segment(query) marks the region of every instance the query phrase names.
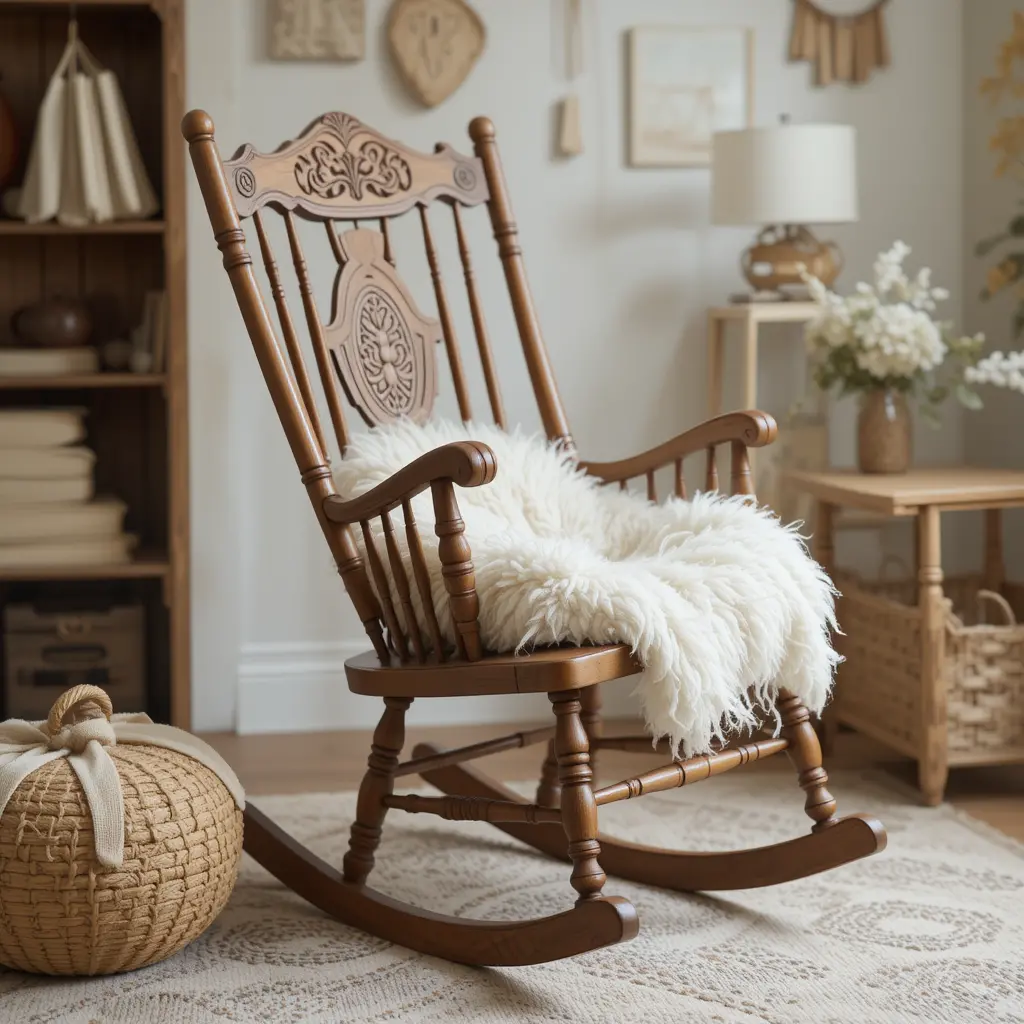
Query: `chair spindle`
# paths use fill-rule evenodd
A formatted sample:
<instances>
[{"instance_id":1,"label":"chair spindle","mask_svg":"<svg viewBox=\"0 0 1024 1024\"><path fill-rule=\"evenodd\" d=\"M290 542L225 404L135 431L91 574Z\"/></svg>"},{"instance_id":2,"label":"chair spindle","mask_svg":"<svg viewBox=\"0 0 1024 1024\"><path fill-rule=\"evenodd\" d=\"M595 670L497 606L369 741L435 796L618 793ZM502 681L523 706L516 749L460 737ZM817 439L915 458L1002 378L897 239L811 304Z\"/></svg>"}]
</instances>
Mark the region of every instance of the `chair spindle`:
<instances>
[{"instance_id":1,"label":"chair spindle","mask_svg":"<svg viewBox=\"0 0 1024 1024\"><path fill-rule=\"evenodd\" d=\"M438 549L459 651L469 661L479 660L483 655L478 621L479 601L475 586L475 576L470 547L464 536L465 526L458 508L452 479L434 481L432 489L435 519L435 531L439 539Z\"/></svg>"},{"instance_id":2,"label":"chair spindle","mask_svg":"<svg viewBox=\"0 0 1024 1024\"><path fill-rule=\"evenodd\" d=\"M379 222L380 226L380 231L384 240L384 254L387 261L392 267L396 266L392 248L389 224L388 218L381 217Z\"/></svg>"},{"instance_id":3,"label":"chair spindle","mask_svg":"<svg viewBox=\"0 0 1024 1024\"><path fill-rule=\"evenodd\" d=\"M717 491L719 487L719 482L716 459L716 450L714 446L708 446L706 450L707 461L706 464L706 473L705 488L709 491Z\"/></svg>"},{"instance_id":4,"label":"chair spindle","mask_svg":"<svg viewBox=\"0 0 1024 1024\"><path fill-rule=\"evenodd\" d=\"M327 456L327 448L311 384L302 354L298 337L287 303L280 273L269 242L260 212L256 211L253 217L265 270L270 286L295 380L304 406L311 422L325 460Z\"/></svg>"},{"instance_id":5,"label":"chair spindle","mask_svg":"<svg viewBox=\"0 0 1024 1024\"><path fill-rule=\"evenodd\" d=\"M380 518L384 532L386 549L399 601L402 607L402 615L404 620L405 634L412 648L418 662L422 663L425 655L422 639L412 603L409 581L403 564L389 513L385 511Z\"/></svg>"},{"instance_id":6,"label":"chair spindle","mask_svg":"<svg viewBox=\"0 0 1024 1024\"><path fill-rule=\"evenodd\" d=\"M452 207L458 244L473 325L493 418L498 427L505 429L505 414L493 359L483 308L478 295L469 246L465 235L460 206L454 203Z\"/></svg>"},{"instance_id":7,"label":"chair spindle","mask_svg":"<svg viewBox=\"0 0 1024 1024\"><path fill-rule=\"evenodd\" d=\"M625 479L621 479L619 482L619 491L626 491L628 487L628 481Z\"/></svg>"},{"instance_id":8,"label":"chair spindle","mask_svg":"<svg viewBox=\"0 0 1024 1024\"><path fill-rule=\"evenodd\" d=\"M337 441L342 454L347 449L348 437L344 414L333 375L333 371L325 340L323 326L318 313L312 287L296 229L293 214L287 210L283 215L285 221L293 262L297 276L318 369L320 375Z\"/></svg>"},{"instance_id":9,"label":"chair spindle","mask_svg":"<svg viewBox=\"0 0 1024 1024\"><path fill-rule=\"evenodd\" d=\"M360 521L367 558L389 635L391 645L402 664L408 662L408 651L404 635L400 628L391 595L389 583L368 521Z\"/></svg>"},{"instance_id":10,"label":"chair spindle","mask_svg":"<svg viewBox=\"0 0 1024 1024\"><path fill-rule=\"evenodd\" d=\"M427 625L436 658L440 663L445 660L444 644L434 607L428 570L422 544L410 500L404 500L402 506L413 574L422 604Z\"/></svg>"},{"instance_id":11,"label":"chair spindle","mask_svg":"<svg viewBox=\"0 0 1024 1024\"><path fill-rule=\"evenodd\" d=\"M432 280L444 339L461 418L464 422L472 419L471 406L460 353L442 276L438 257L433 238L426 207L421 205L419 209L425 248Z\"/></svg>"},{"instance_id":12,"label":"chair spindle","mask_svg":"<svg viewBox=\"0 0 1024 1024\"><path fill-rule=\"evenodd\" d=\"M754 491L748 449L742 441L733 441L731 457L731 488L733 494L753 495Z\"/></svg>"},{"instance_id":13,"label":"chair spindle","mask_svg":"<svg viewBox=\"0 0 1024 1024\"><path fill-rule=\"evenodd\" d=\"M647 497L648 501L655 502L657 501L656 483L654 470L648 470L646 474L646 481Z\"/></svg>"},{"instance_id":14,"label":"chair spindle","mask_svg":"<svg viewBox=\"0 0 1024 1024\"><path fill-rule=\"evenodd\" d=\"M341 266L345 263L345 259L340 242L337 229L333 221L326 219L323 221L330 244L337 263Z\"/></svg>"},{"instance_id":15,"label":"chair spindle","mask_svg":"<svg viewBox=\"0 0 1024 1024\"><path fill-rule=\"evenodd\" d=\"M685 480L683 472L683 463L682 459L676 459L674 466L674 493L676 497L685 500L687 496L686 489Z\"/></svg>"}]
</instances>

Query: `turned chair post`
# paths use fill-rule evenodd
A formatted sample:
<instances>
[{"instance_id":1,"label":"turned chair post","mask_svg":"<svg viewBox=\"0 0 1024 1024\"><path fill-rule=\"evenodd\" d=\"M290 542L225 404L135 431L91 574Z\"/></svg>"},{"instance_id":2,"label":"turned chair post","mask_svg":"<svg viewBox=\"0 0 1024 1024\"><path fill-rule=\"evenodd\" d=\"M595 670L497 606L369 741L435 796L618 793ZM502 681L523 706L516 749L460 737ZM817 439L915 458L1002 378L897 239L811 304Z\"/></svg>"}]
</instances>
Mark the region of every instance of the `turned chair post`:
<instances>
[{"instance_id":1,"label":"turned chair post","mask_svg":"<svg viewBox=\"0 0 1024 1024\"><path fill-rule=\"evenodd\" d=\"M363 885L374 865L374 855L381 839L383 822L388 809L385 800L393 794L395 774L399 764L399 757L405 741L405 715L412 702L410 698L384 697L385 709L374 733L366 771L358 792L356 814L351 829L349 849L343 860L343 873L345 881L359 885Z\"/></svg>"},{"instance_id":2,"label":"turned chair post","mask_svg":"<svg viewBox=\"0 0 1024 1024\"><path fill-rule=\"evenodd\" d=\"M593 778L590 764L588 736L581 720L580 690L570 690L549 695L556 718L556 734L553 742L557 760L558 780L561 788L560 805L564 830L569 841L568 854L573 864L570 882L579 895L577 903L598 899L601 895L606 876L599 863L600 847L598 840L598 810L591 783Z\"/></svg>"},{"instance_id":3,"label":"turned chair post","mask_svg":"<svg viewBox=\"0 0 1024 1024\"><path fill-rule=\"evenodd\" d=\"M781 734L789 743L787 753L798 773L798 783L806 793L805 812L813 820L812 832L819 832L837 823L835 815L837 804L828 788L828 776L822 764L822 751L817 733L811 722L810 714L799 698L786 690L780 690L778 708L782 723Z\"/></svg>"}]
</instances>

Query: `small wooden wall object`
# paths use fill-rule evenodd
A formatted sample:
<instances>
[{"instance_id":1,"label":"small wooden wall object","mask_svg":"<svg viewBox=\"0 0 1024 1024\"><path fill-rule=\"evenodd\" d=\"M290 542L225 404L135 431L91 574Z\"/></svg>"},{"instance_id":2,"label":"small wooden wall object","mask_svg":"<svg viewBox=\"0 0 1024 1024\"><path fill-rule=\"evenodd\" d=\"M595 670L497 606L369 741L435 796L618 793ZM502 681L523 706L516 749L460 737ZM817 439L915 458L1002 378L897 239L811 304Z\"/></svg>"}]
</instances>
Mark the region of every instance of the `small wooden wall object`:
<instances>
[{"instance_id":1,"label":"small wooden wall object","mask_svg":"<svg viewBox=\"0 0 1024 1024\"><path fill-rule=\"evenodd\" d=\"M429 108L440 104L464 82L483 50L486 36L484 25L475 11L463 0L396 0L389 15L388 37L394 59L406 83L421 102Z\"/></svg>"},{"instance_id":2,"label":"small wooden wall object","mask_svg":"<svg viewBox=\"0 0 1024 1024\"><path fill-rule=\"evenodd\" d=\"M814 0L795 0L794 19L790 38L789 55L790 62L809 61L814 67L815 84L822 87L838 82L861 84L867 80L875 70L888 67L891 60L884 10L888 0L879 0L857 15L835 15L822 10Z\"/></svg>"},{"instance_id":3,"label":"small wooden wall object","mask_svg":"<svg viewBox=\"0 0 1024 1024\"><path fill-rule=\"evenodd\" d=\"M288 60L361 60L365 55L365 0L270 0L270 56L275 59Z\"/></svg>"}]
</instances>

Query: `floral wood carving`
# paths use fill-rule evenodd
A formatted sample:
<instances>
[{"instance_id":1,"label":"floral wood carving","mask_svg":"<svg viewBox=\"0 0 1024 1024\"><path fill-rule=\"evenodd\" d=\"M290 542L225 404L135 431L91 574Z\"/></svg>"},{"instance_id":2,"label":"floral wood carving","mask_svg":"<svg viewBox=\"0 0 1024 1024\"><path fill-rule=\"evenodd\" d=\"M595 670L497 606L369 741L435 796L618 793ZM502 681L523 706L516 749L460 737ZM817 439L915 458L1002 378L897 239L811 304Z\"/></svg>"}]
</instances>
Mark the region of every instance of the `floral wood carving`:
<instances>
[{"instance_id":1,"label":"floral wood carving","mask_svg":"<svg viewBox=\"0 0 1024 1024\"><path fill-rule=\"evenodd\" d=\"M438 198L454 199L466 206L482 203L489 197L482 166L478 158L463 156L444 144L433 154L423 154L384 137L351 115L334 112L319 118L297 139L266 155L246 145L224 166L239 216L246 217L269 204L318 216L340 219L393 216Z\"/></svg>"},{"instance_id":2,"label":"floral wood carving","mask_svg":"<svg viewBox=\"0 0 1024 1024\"><path fill-rule=\"evenodd\" d=\"M344 262L335 287L332 322L326 327L325 336L349 400L369 425L383 424L405 416L420 424L429 418L436 391L436 361L435 348L442 335L438 321L422 316L401 279L385 258L384 237L377 231L364 229L347 230L339 239Z\"/></svg>"}]
</instances>

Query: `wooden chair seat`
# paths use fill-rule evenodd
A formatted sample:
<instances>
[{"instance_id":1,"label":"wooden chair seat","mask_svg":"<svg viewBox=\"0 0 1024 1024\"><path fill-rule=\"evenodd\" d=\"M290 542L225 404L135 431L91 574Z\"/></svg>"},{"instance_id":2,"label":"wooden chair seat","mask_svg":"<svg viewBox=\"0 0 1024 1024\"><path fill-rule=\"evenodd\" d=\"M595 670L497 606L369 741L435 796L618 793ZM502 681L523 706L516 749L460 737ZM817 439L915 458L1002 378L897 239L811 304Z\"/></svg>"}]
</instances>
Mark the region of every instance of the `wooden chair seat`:
<instances>
[{"instance_id":1,"label":"wooden chair seat","mask_svg":"<svg viewBox=\"0 0 1024 1024\"><path fill-rule=\"evenodd\" d=\"M457 501L460 488L489 486L498 470L493 452L478 440L448 444L420 457L359 497L345 501L334 491L331 446L343 456L350 436L343 398L370 427L405 417L422 424L432 416L443 352L462 421L475 419L452 302L428 210L447 212L488 406L497 427L507 420L462 212L486 207L538 413L548 439L572 457L576 451L528 286L523 255L491 121L478 117L470 124L473 157L440 143L432 154L412 150L344 113L328 113L270 153L244 145L229 161L220 158L210 116L193 110L181 125L226 271L312 509L373 651L345 663L349 687L356 693L383 697L384 711L374 734L342 870L324 863L251 807L246 812L245 849L295 892L342 922L435 956L472 964L509 966L549 961L629 940L637 933L637 915L626 899L603 895L607 869L642 882L674 888L744 888L794 879L868 855L885 846L884 829L871 819L837 817L815 730L799 697L779 690L780 735L708 752L599 789L594 787L593 755L603 749L650 749L650 737L603 737L598 684L641 671L627 645L547 648L520 655L483 650L473 556ZM536 920L498 922L447 918L391 899L366 886L390 809L492 823L543 851L570 860L575 906ZM794 763L811 832L787 843L729 852L685 853L598 838L598 807L694 783L784 750ZM686 498L684 459L703 457L705 489L719 489L718 450L729 449L732 493L752 495L748 449L772 443L777 429L770 415L751 410L717 417L643 453L612 462L578 460L582 471L621 490L636 480L656 502L658 479L671 478L673 495ZM547 692L555 718L550 725L449 751L424 747L402 762L406 713L415 698ZM532 744L547 744L535 801L528 801L462 764L486 755ZM401 276L405 256L395 251L390 222L411 213L419 225L438 318L423 312ZM297 282L315 376L273 250L270 214L279 214ZM317 304L302 235L313 229L336 274L329 315ZM416 774L442 790L442 796L395 793L395 780ZM435 542L445 591L434 595L423 550ZM441 621L453 623L457 651L439 664L430 652L443 649ZM430 489L434 522L417 524L411 499ZM249 244L257 246L272 307L259 283ZM403 561L399 531L404 529L408 559ZM320 416L325 405L333 440Z\"/></svg>"},{"instance_id":2,"label":"wooden chair seat","mask_svg":"<svg viewBox=\"0 0 1024 1024\"><path fill-rule=\"evenodd\" d=\"M394 654L384 665L372 651L349 659L345 663L349 689L357 694L416 698L551 692L580 689L639 673L642 667L624 643L594 647L561 647L541 649L519 655L486 653L479 661L458 660L441 663L402 662Z\"/></svg>"}]
</instances>

